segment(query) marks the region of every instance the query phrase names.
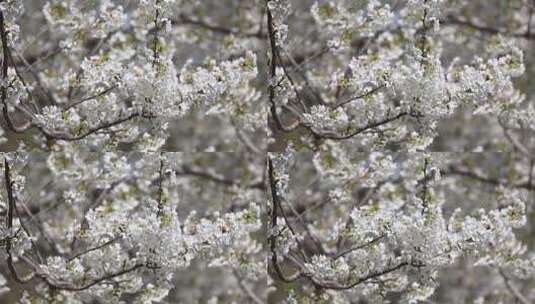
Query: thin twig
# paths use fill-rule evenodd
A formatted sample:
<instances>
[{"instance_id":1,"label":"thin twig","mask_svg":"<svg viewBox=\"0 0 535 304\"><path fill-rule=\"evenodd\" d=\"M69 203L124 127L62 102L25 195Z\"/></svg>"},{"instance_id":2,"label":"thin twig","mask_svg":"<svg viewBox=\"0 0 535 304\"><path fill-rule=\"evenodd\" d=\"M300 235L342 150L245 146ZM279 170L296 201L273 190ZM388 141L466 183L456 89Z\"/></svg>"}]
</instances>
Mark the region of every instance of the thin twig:
<instances>
[{"instance_id":1,"label":"thin twig","mask_svg":"<svg viewBox=\"0 0 535 304\"><path fill-rule=\"evenodd\" d=\"M503 279L506 286L509 291L517 300L523 304L528 304L533 302L530 301L523 295L521 293L517 288L510 280L507 276L502 268L499 268L499 272Z\"/></svg>"},{"instance_id":2,"label":"thin twig","mask_svg":"<svg viewBox=\"0 0 535 304\"><path fill-rule=\"evenodd\" d=\"M248 286L246 286L242 279L236 270L233 270L233 274L235 277L241 290L246 294L248 298L256 304L263 304L264 302L257 296L254 293Z\"/></svg>"}]
</instances>

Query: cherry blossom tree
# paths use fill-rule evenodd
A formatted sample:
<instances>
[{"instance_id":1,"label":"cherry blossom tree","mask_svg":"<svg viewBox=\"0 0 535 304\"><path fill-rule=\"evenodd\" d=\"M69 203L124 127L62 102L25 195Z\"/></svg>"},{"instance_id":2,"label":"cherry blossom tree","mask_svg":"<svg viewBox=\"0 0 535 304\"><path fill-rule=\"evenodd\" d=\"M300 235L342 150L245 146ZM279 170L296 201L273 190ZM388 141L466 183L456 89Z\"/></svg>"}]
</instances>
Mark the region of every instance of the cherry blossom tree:
<instances>
[{"instance_id":1,"label":"cherry blossom tree","mask_svg":"<svg viewBox=\"0 0 535 304\"><path fill-rule=\"evenodd\" d=\"M204 300L217 301L217 297L239 300L261 302L266 289L265 257L263 253L261 206L263 195L262 172L253 167L236 165L227 175L250 176L248 180L221 175L218 171L225 171L223 164L236 163L235 159L211 153L92 153L88 150L77 149L69 151L29 154L17 153L3 155L4 186L2 211L7 225L1 229L6 258L6 274L12 282L25 286L19 298L23 302L55 302L83 303L95 298L108 303L128 299L149 303L162 300L172 290L184 293L175 297L184 300L195 295L187 295L187 287L178 287L182 279L181 271L200 263L209 269L219 269L220 275L232 275L233 281L226 291L215 292Z\"/></svg>"},{"instance_id":2,"label":"cherry blossom tree","mask_svg":"<svg viewBox=\"0 0 535 304\"><path fill-rule=\"evenodd\" d=\"M500 13L504 8L503 1L487 1L483 4L476 1L407 0L398 1L268 1L268 33L270 37L270 116L275 132L272 150L282 151L288 142L318 148L324 140L336 141L358 151L391 150L417 151L428 150L450 151L452 147L457 151L490 149L504 151L503 145L508 145L510 150L531 151L533 143L526 137L533 132L533 106L530 97L533 89L519 83L528 81L530 73L525 73L524 52L532 44L531 21L533 3L529 1L508 1L507 15ZM490 19L496 15L502 26L485 26L482 18ZM472 126L468 121L476 119L487 128L486 132ZM464 139L478 137L470 145L458 139L458 132Z\"/></svg>"},{"instance_id":3,"label":"cherry blossom tree","mask_svg":"<svg viewBox=\"0 0 535 304\"><path fill-rule=\"evenodd\" d=\"M428 301L434 303L458 303L463 302L492 303L495 298L507 302L530 303L535 272L535 255L529 250L532 228L527 222L528 215L532 212L530 191L535 189L532 183L533 163L527 164L522 155L483 155L468 153L435 152L431 153L381 152L348 154L343 150L334 148L330 151L310 152L289 150L285 153L269 154L269 179L271 195L271 216L269 240L272 287L285 292L286 296L274 295L273 301L328 303L385 303L389 302L416 303ZM486 274L489 280L471 276L466 272L481 272ZM466 277L467 282L454 282L456 276ZM500 165L498 172L489 173L496 163ZM476 281L477 287L471 286L470 278Z\"/></svg>"},{"instance_id":4,"label":"cherry blossom tree","mask_svg":"<svg viewBox=\"0 0 535 304\"><path fill-rule=\"evenodd\" d=\"M531 0L208 0L0 0L0 222L0 303L535 303L534 204L535 128L534 43L535 3Z\"/></svg>"},{"instance_id":5,"label":"cherry blossom tree","mask_svg":"<svg viewBox=\"0 0 535 304\"><path fill-rule=\"evenodd\" d=\"M259 48L264 38L261 23L264 8L253 1L206 3L194 1L0 1L0 33L2 48L2 151L15 151L3 154L1 195L2 233L1 302L40 303L136 302L147 303L166 301L264 303L267 294L263 220L265 151L266 108L262 102L262 85L259 79ZM203 153L199 151L217 151L222 153Z\"/></svg>"},{"instance_id":6,"label":"cherry blossom tree","mask_svg":"<svg viewBox=\"0 0 535 304\"><path fill-rule=\"evenodd\" d=\"M97 149L129 148L137 151L144 150L176 149L178 139L171 136L182 121L199 115L218 116L224 125L220 141L214 135L209 142L187 150L213 149L233 151L236 145L261 146L262 141L253 141L250 137L262 134L266 126L266 114L258 87L258 45L262 38L260 21L263 8L256 5L254 1L242 1L237 5L228 0L218 4L205 4L195 1L84 1L2 1L0 27L3 48L2 79L4 84L1 94L5 135L11 133L22 134L21 143L43 149L72 144L90 145ZM210 16L209 11L219 9L223 12L238 10L239 14L226 18L224 26L217 26L211 19L222 18L218 15Z\"/></svg>"},{"instance_id":7,"label":"cherry blossom tree","mask_svg":"<svg viewBox=\"0 0 535 304\"><path fill-rule=\"evenodd\" d=\"M267 27L270 44L269 61L270 150L267 169L270 195L268 241L271 303L530 303L534 301L534 259L532 239L533 185L534 143L533 80L533 11L535 4L531 1L470 1L426 0L389 1L267 1Z\"/></svg>"}]
</instances>

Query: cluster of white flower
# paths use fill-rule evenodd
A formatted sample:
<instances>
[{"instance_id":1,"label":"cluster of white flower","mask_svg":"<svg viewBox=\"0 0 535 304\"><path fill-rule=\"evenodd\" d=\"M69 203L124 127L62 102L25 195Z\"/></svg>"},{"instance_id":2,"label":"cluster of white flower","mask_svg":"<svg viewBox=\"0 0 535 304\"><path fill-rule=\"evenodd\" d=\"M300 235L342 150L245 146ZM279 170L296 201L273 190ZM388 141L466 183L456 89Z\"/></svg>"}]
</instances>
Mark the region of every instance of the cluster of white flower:
<instances>
[{"instance_id":1,"label":"cluster of white flower","mask_svg":"<svg viewBox=\"0 0 535 304\"><path fill-rule=\"evenodd\" d=\"M154 302L207 303L417 303L435 300L442 303L485 302L490 296L510 302L532 303L535 298L528 285L535 279L535 259L530 243L535 161L535 92L531 86L535 11L523 1L481 3L464 0L316 0L312 1L272 0L209 1L189 0L63 0L32 1L0 0L0 149L18 152L3 155L0 200L0 257L7 262L0 272L0 295L23 303ZM475 286L454 277L470 275L472 267L485 274ZM467 292L452 294L457 287ZM460 151L455 154L429 151Z\"/></svg>"},{"instance_id":2,"label":"cluster of white flower","mask_svg":"<svg viewBox=\"0 0 535 304\"><path fill-rule=\"evenodd\" d=\"M8 108L10 122L8 128L20 133L35 129L39 131L36 137L32 137L31 144L43 147L69 145L65 141L83 141L95 148L112 148L124 143L141 150L157 150L165 144L171 133L170 126L195 109L203 109L202 113L227 119L232 127L240 128L242 141L249 141L244 134L266 128L266 109L261 105L262 93L257 87L256 45L239 43L237 29L213 26L199 18L188 18L186 13L204 9L200 3L163 0L154 0L125 4L106 0L89 2L76 0L62 1L53 0L36 9L33 4L28 4L29 12L44 18L28 21L21 1L8 1L2 4L2 39L5 45L7 75L2 75L2 83L6 83L6 93L1 105ZM184 32L197 33L189 27L210 30L199 36L204 39L207 34L225 34L210 44L205 41L198 47L209 51L196 55L190 51L182 53L187 42L179 35ZM18 39L19 26L44 21L41 34L33 33L31 28L23 28L30 36ZM245 17L255 11L254 7L243 7ZM260 33L248 37L257 39L264 34ZM34 54L33 49L43 52ZM181 6L180 13L174 9Z\"/></svg>"},{"instance_id":3,"label":"cluster of white flower","mask_svg":"<svg viewBox=\"0 0 535 304\"><path fill-rule=\"evenodd\" d=\"M439 24L439 19L442 13L441 11L447 1L443 0L409 0L407 3L406 11L408 15L417 20L417 22L433 22L434 28L436 30L438 30Z\"/></svg>"},{"instance_id":4,"label":"cluster of white flower","mask_svg":"<svg viewBox=\"0 0 535 304\"><path fill-rule=\"evenodd\" d=\"M345 48L350 46L351 41L357 37L368 37L372 36L377 32L385 28L393 20L393 15L388 4L383 5L379 0L367 1L366 8L360 8L356 5L347 1L329 1L315 2L311 9L312 15L324 34L333 38L328 41L331 48Z\"/></svg>"},{"instance_id":5,"label":"cluster of white flower","mask_svg":"<svg viewBox=\"0 0 535 304\"><path fill-rule=\"evenodd\" d=\"M121 5L117 5L109 0L103 0L93 4L89 4L83 1L72 0L66 1L47 1L43 7L43 13L50 26L54 28L53 34L60 36L66 35L67 38L61 41L62 46L68 48L81 49L80 45L86 37L101 38L106 37L109 33L117 30L126 23L127 16L125 14Z\"/></svg>"},{"instance_id":6,"label":"cluster of white flower","mask_svg":"<svg viewBox=\"0 0 535 304\"><path fill-rule=\"evenodd\" d=\"M268 0L267 3L267 8L271 15L275 39L276 39L277 47L284 47L286 43L288 35L288 27L285 20L291 12L291 2L288 0Z\"/></svg>"},{"instance_id":7,"label":"cluster of white flower","mask_svg":"<svg viewBox=\"0 0 535 304\"><path fill-rule=\"evenodd\" d=\"M190 109L191 103L184 100L177 76L177 72L171 60L167 60L158 62L157 70L153 68L151 63L147 63L143 66L133 66L130 73L125 76L124 83L134 100L134 104L138 106L140 112L149 113L152 115L156 114L163 117L181 117Z\"/></svg>"},{"instance_id":8,"label":"cluster of white flower","mask_svg":"<svg viewBox=\"0 0 535 304\"><path fill-rule=\"evenodd\" d=\"M424 62L413 59L411 63L400 65L392 76L393 89L397 98L400 98L402 104L407 107L425 114L426 117L435 119L447 117L453 114L457 106L457 102L450 97L449 85L446 81L445 77L445 73L439 58L435 56Z\"/></svg>"},{"instance_id":9,"label":"cluster of white flower","mask_svg":"<svg viewBox=\"0 0 535 304\"><path fill-rule=\"evenodd\" d=\"M303 118L302 122L305 124L312 125L318 130L329 130L333 131L340 130L346 127L348 122L348 117L344 110L340 108L333 110L326 106L322 105L316 105L311 107L310 112L303 114Z\"/></svg>"},{"instance_id":10,"label":"cluster of white flower","mask_svg":"<svg viewBox=\"0 0 535 304\"><path fill-rule=\"evenodd\" d=\"M9 157L6 161L9 167L8 172L14 196L21 209L26 197L24 169L25 164L50 170L56 191L51 197L43 196L44 200L66 200L67 204L57 211L53 209L46 215L56 220L42 224L41 233L24 225L26 220L17 215L8 231L2 228L2 242L9 242L10 249L9 253L18 264L23 263L41 279L43 284L37 284L39 289L54 288L62 291L47 300L58 300L63 297L76 301L87 299L105 299L109 302L119 302L124 293L137 294L148 303L164 298L174 286L172 281L176 271L190 267L192 263L204 262L209 266L238 272L243 279L253 283L266 278L262 270L263 246L254 235L262 229L261 208L251 200L261 199L263 195L249 195L245 201L235 200L245 206L235 211L227 209L207 213L202 215L195 209L186 214L180 210L192 207L178 198L189 179L180 176L185 156L180 153L144 154L128 153L94 153L73 148L69 151L57 151L48 155L45 164L41 155ZM35 242L45 236L53 250L45 259L36 251ZM2 209L9 210L8 197L2 197ZM24 299L31 301L35 296L26 293Z\"/></svg>"},{"instance_id":11,"label":"cluster of white flower","mask_svg":"<svg viewBox=\"0 0 535 304\"><path fill-rule=\"evenodd\" d=\"M379 152L370 153L365 160L360 161L356 161L346 154L346 151L336 144L331 143L322 151L315 153L313 160L315 168L324 181L329 184L340 183L349 183L356 180L363 185L367 187L375 187L377 183L381 182L387 177L393 175L397 167L393 161L392 156Z\"/></svg>"},{"instance_id":12,"label":"cluster of white flower","mask_svg":"<svg viewBox=\"0 0 535 304\"><path fill-rule=\"evenodd\" d=\"M507 37L504 32L479 26L463 20L451 19L450 13L460 13L441 0L416 0L397 5L393 8L379 1L366 1L359 5L351 1L316 1L311 8L311 16L317 25L313 34L303 29L305 35L315 35L316 41L305 42L320 49L310 55L305 51L285 52L283 58L276 65L275 96L275 111L277 126L289 115L287 132L296 126L304 126L308 131L296 141L313 146L319 143L309 138L346 139L358 150L371 151L387 147L413 151L428 149L441 134L439 129L444 122L470 110L470 114L483 114L497 117L511 129L518 125L514 119L523 121L521 128L529 128L529 123L524 122L528 117L525 97L515 86L515 79L523 76L525 71L522 44L515 38ZM496 36L484 37L486 48L478 53L475 45L466 53L452 54L447 43L463 43L463 40L448 36L452 25L470 27ZM323 43L336 46L336 50L324 48ZM299 63L300 56L305 56L303 63Z\"/></svg>"},{"instance_id":13,"label":"cluster of white flower","mask_svg":"<svg viewBox=\"0 0 535 304\"><path fill-rule=\"evenodd\" d=\"M512 80L513 77L519 77L525 70L523 62L523 52L512 44L511 42L500 39L495 48L489 54L494 56L486 62L482 58L476 57L473 66L455 67L453 64L448 73L448 79L456 84L452 89L452 95L461 102L467 103L475 107L475 113L490 113L499 115L506 111L513 109L523 101L523 97L514 87Z\"/></svg>"},{"instance_id":14,"label":"cluster of white flower","mask_svg":"<svg viewBox=\"0 0 535 304\"><path fill-rule=\"evenodd\" d=\"M346 189L349 193L356 188L365 190L369 193L356 204L345 196L328 194L330 210L310 211L306 217L307 224L302 227L299 220L289 219L287 215L280 219L290 232L283 228L277 238L276 246L289 265L311 281L312 285L326 290L330 302L340 296L335 290L348 290L347 296L357 291L368 300L390 292L402 292L405 299L412 303L428 299L438 287L437 278L440 270L454 265L461 258L475 257L474 266L489 266L507 269L521 278L529 277L533 272L533 259L526 256L526 248L515 236L513 229L523 228L526 223L526 208L523 192L515 189L499 188L493 204L498 208L487 211L482 209L474 211L472 215L462 215L466 212L458 207L449 218L445 214L452 204L441 187L449 182L440 178L440 171L451 163L449 156L438 154L408 154L394 158L390 154L374 152L364 161L351 160L338 149L330 164L337 169L325 168L325 155L319 157L323 152L315 153L314 164L320 176L330 176L330 181L322 184L322 188ZM294 196L292 190L279 193L285 205L303 203L291 200ZM418 268L418 276L414 275L410 268ZM339 303L347 303L343 296ZM344 212L350 215L340 217ZM344 171L352 177L344 176Z\"/></svg>"}]
</instances>

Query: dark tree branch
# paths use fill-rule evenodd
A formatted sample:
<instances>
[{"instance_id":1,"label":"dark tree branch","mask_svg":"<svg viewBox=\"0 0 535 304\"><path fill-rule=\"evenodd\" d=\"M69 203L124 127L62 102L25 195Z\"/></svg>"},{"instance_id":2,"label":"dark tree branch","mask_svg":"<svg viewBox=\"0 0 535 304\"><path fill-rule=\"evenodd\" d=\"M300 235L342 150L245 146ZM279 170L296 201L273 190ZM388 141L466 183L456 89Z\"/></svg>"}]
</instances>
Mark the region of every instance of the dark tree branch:
<instances>
[{"instance_id":1,"label":"dark tree branch","mask_svg":"<svg viewBox=\"0 0 535 304\"><path fill-rule=\"evenodd\" d=\"M32 276L27 280L22 282L23 284L27 282L34 277L37 277L43 281L52 289L71 291L80 291L88 289L94 286L115 278L137 270L144 267L150 267L143 263L137 263L132 266L115 272L109 273L98 278L93 279L88 283L78 285L74 283L67 282L59 280L50 276L49 274L44 272L41 267L25 255L19 257L22 261L26 263L33 271Z\"/></svg>"},{"instance_id":2,"label":"dark tree branch","mask_svg":"<svg viewBox=\"0 0 535 304\"><path fill-rule=\"evenodd\" d=\"M115 238L107 241L102 244L85 250L74 255L70 257L67 261L71 261L81 256L86 254L103 248L113 243L118 239L116 238Z\"/></svg>"},{"instance_id":3,"label":"dark tree branch","mask_svg":"<svg viewBox=\"0 0 535 304\"><path fill-rule=\"evenodd\" d=\"M5 155L4 157L4 174L6 191L8 196L8 208L7 221L6 226L10 235L9 235L6 240L7 266L14 279L19 283L23 284L27 282L32 279L32 275L26 278L20 277L15 267L11 250L12 248L12 237L13 221L14 211L16 207L15 199L13 193L13 184L11 180L11 176L9 163Z\"/></svg>"},{"instance_id":4,"label":"dark tree branch","mask_svg":"<svg viewBox=\"0 0 535 304\"><path fill-rule=\"evenodd\" d=\"M345 285L340 284L336 282L325 282L319 281L314 278L312 278L316 285L326 289L339 290L345 290L353 288L360 284L361 284L367 281L384 275L398 270L411 264L407 262L402 262L392 267L386 268L381 271L373 272L364 277L359 278L352 283Z\"/></svg>"},{"instance_id":5,"label":"dark tree branch","mask_svg":"<svg viewBox=\"0 0 535 304\"><path fill-rule=\"evenodd\" d=\"M7 85L6 83L8 79L8 68L10 55L9 50L7 39L7 33L5 27L3 11L0 10L0 37L2 45L2 51L3 55L2 59L1 76L3 83L0 89L0 98L3 106L2 110L3 116L7 124L8 128L12 131L16 133L21 133L25 131L29 128L29 124L26 124L21 127L17 127L12 121L8 111L7 97Z\"/></svg>"},{"instance_id":6,"label":"dark tree branch","mask_svg":"<svg viewBox=\"0 0 535 304\"><path fill-rule=\"evenodd\" d=\"M159 173L158 186L158 206L157 217L159 217L162 215L164 206L164 201L163 194L164 196L163 188L164 174L163 170L164 166L163 153L161 152L159 156L159 160L160 160L159 164L159 168L158 175Z\"/></svg>"},{"instance_id":7,"label":"dark tree branch","mask_svg":"<svg viewBox=\"0 0 535 304\"><path fill-rule=\"evenodd\" d=\"M291 132L299 126L299 122L296 123L290 126L285 126L282 120L277 112L277 107L275 99L276 95L275 90L276 86L274 82L276 78L276 70L280 57L276 40L276 35L271 12L267 6L267 23L269 40L270 44L271 54L270 62L269 87L269 93L270 109L271 115L275 122L278 129L284 132ZM267 4L270 1L266 1Z\"/></svg>"},{"instance_id":8,"label":"dark tree branch","mask_svg":"<svg viewBox=\"0 0 535 304\"><path fill-rule=\"evenodd\" d=\"M495 179L473 172L452 166L450 166L448 170L444 172L444 175L457 175L467 177L481 182L498 186L499 185L505 185L510 186L516 188L521 188L529 190L535 190L535 186L530 183L529 181L520 183L513 183L513 184Z\"/></svg>"},{"instance_id":9,"label":"dark tree branch","mask_svg":"<svg viewBox=\"0 0 535 304\"><path fill-rule=\"evenodd\" d=\"M376 128L389 123L397 120L401 118L410 114L406 112L402 112L392 117L387 116L387 117L381 120L369 123L365 126L358 128L352 132L346 135L330 134L324 134L314 131L310 126L309 128L313 133L322 138L335 140L339 140L348 139L364 132L368 130Z\"/></svg>"},{"instance_id":10,"label":"dark tree branch","mask_svg":"<svg viewBox=\"0 0 535 304\"><path fill-rule=\"evenodd\" d=\"M96 98L101 97L107 94L117 87L116 85L113 85L103 90L102 92L91 95L80 99L73 102L64 108L64 110L68 110L85 102Z\"/></svg>"},{"instance_id":11,"label":"dark tree branch","mask_svg":"<svg viewBox=\"0 0 535 304\"><path fill-rule=\"evenodd\" d=\"M193 176L206 179L216 183L222 184L228 186L241 186L241 183L235 180L226 178L212 173L198 170L187 166L183 166L181 171L176 172L179 175L186 175ZM246 185L246 187L258 189L265 189L264 182L256 182L249 185Z\"/></svg>"},{"instance_id":12,"label":"dark tree branch","mask_svg":"<svg viewBox=\"0 0 535 304\"><path fill-rule=\"evenodd\" d=\"M351 97L345 100L344 100L332 105L331 108L335 109L340 107L357 99L359 99L367 97L374 94L380 90L381 89L385 87L385 85L382 85L378 86L365 93L363 93L359 95Z\"/></svg>"},{"instance_id":13,"label":"dark tree branch","mask_svg":"<svg viewBox=\"0 0 535 304\"><path fill-rule=\"evenodd\" d=\"M339 252L332 256L333 259L338 259L356 250L362 249L372 245L376 243L385 237L385 235L381 235L376 237L370 241L364 244L351 247Z\"/></svg>"},{"instance_id":14,"label":"dark tree branch","mask_svg":"<svg viewBox=\"0 0 535 304\"><path fill-rule=\"evenodd\" d=\"M213 25L201 20L195 20L183 14L182 14L176 19L172 19L171 22L174 25L190 25L195 26L217 33L227 35L232 35L248 37L261 39L263 40L267 38L266 34L260 31L251 33L243 33L235 29L225 27L218 25Z\"/></svg>"},{"instance_id":15,"label":"dark tree branch","mask_svg":"<svg viewBox=\"0 0 535 304\"><path fill-rule=\"evenodd\" d=\"M276 274L279 279L286 283L290 283L298 279L302 276L301 272L298 272L294 275L290 277L286 277L283 272L279 264L278 257L276 241L277 243L277 236L275 232L277 228L278 215L278 211L280 208L281 203L281 199L278 195L277 190L277 182L275 176L274 168L270 157L268 157L268 178L272 199L273 204L271 212L271 230L272 230L268 239L270 244L271 258L271 264L274 269Z\"/></svg>"},{"instance_id":16,"label":"dark tree branch","mask_svg":"<svg viewBox=\"0 0 535 304\"><path fill-rule=\"evenodd\" d=\"M506 286L508 290L513 296L516 300L522 304L527 304L531 303L518 289L511 281L509 277L508 277L503 269L499 268L499 272L503 279Z\"/></svg>"},{"instance_id":17,"label":"dark tree branch","mask_svg":"<svg viewBox=\"0 0 535 304\"><path fill-rule=\"evenodd\" d=\"M99 126L93 128L79 135L74 135L54 133L47 130L40 126L37 128L47 137L55 140L68 141L74 141L83 139L91 135L104 129L107 129L131 120L137 117L141 117L146 118L153 116L146 116L138 113L134 113L122 118L118 119L114 121L105 123Z\"/></svg>"},{"instance_id":18,"label":"dark tree branch","mask_svg":"<svg viewBox=\"0 0 535 304\"><path fill-rule=\"evenodd\" d=\"M535 39L535 35L528 31L523 33L515 33L511 34L498 28L491 27L486 25L480 25L476 24L471 21L467 20L462 20L454 16L450 15L443 20L441 20L441 24L446 25L453 25L466 27L477 31L485 34L489 34L493 35L500 34L506 36L511 36L516 38Z\"/></svg>"},{"instance_id":19,"label":"dark tree branch","mask_svg":"<svg viewBox=\"0 0 535 304\"><path fill-rule=\"evenodd\" d=\"M427 211L428 207L428 171L427 173L428 165L428 161L427 157L424 158L423 175L424 175L423 182L423 187L421 196L422 202L422 215Z\"/></svg>"}]
</instances>

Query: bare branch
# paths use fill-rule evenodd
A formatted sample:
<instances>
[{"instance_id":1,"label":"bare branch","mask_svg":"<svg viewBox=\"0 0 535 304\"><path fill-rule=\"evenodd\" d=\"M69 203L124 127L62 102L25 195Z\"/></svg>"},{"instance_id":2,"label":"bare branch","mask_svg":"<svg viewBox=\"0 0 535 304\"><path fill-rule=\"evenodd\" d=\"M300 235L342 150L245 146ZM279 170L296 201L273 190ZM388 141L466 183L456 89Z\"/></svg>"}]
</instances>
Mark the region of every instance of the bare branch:
<instances>
[{"instance_id":1,"label":"bare branch","mask_svg":"<svg viewBox=\"0 0 535 304\"><path fill-rule=\"evenodd\" d=\"M296 272L292 277L287 277L283 273L278 260L277 246L276 244L277 240L277 236L275 233L275 229L277 229L278 211L280 207L281 200L277 192L277 183L271 158L268 157L268 177L271 193L273 204L272 208L271 221L271 228L272 230L268 239L270 244L271 258L271 263L279 279L286 283L290 283L298 279L302 276L301 272Z\"/></svg>"},{"instance_id":2,"label":"bare branch","mask_svg":"<svg viewBox=\"0 0 535 304\"><path fill-rule=\"evenodd\" d=\"M206 179L211 181L217 183L229 186L242 186L241 183L235 180L229 179L226 178L214 173L203 171L187 166L183 166L181 171L176 172L179 175L186 175L198 177ZM257 182L244 186L258 189L264 189L265 187L262 182Z\"/></svg>"},{"instance_id":3,"label":"bare branch","mask_svg":"<svg viewBox=\"0 0 535 304\"><path fill-rule=\"evenodd\" d=\"M469 20L462 20L454 16L450 15L443 20L441 20L441 24L446 25L453 25L466 27L477 31L485 34L489 34L496 35L498 34L506 36L511 36L516 38L535 39L535 35L528 31L523 33L515 33L511 34L498 28L491 27L486 25L480 25L473 22Z\"/></svg>"},{"instance_id":4,"label":"bare branch","mask_svg":"<svg viewBox=\"0 0 535 304\"><path fill-rule=\"evenodd\" d=\"M522 188L530 190L535 190L535 186L530 184L529 181L520 183L513 184L502 181L485 176L478 173L459 168L458 167L450 166L448 170L443 172L444 175L456 175L468 177L481 182L494 185L507 185L516 188Z\"/></svg>"},{"instance_id":5,"label":"bare branch","mask_svg":"<svg viewBox=\"0 0 535 304\"><path fill-rule=\"evenodd\" d=\"M91 248L78 253L70 257L67 261L71 261L81 256L86 254L103 248L113 243L118 239L116 238L115 238L107 241L102 244Z\"/></svg>"},{"instance_id":6,"label":"bare branch","mask_svg":"<svg viewBox=\"0 0 535 304\"><path fill-rule=\"evenodd\" d=\"M268 6L267 9L267 20L268 32L270 44L271 52L270 65L270 69L269 100L271 105L270 108L271 115L280 131L289 132L295 129L299 126L299 122L296 123L290 126L285 126L277 112L277 106L275 100L276 95L275 88L276 87L274 83L272 83L276 77L276 70L278 62L280 58L276 41L276 36L275 29L273 23L273 19L272 14Z\"/></svg>"},{"instance_id":7,"label":"bare branch","mask_svg":"<svg viewBox=\"0 0 535 304\"><path fill-rule=\"evenodd\" d=\"M236 29L224 27L219 25L213 25L201 20L194 20L183 14L182 14L176 19L172 19L171 22L174 25L191 25L195 26L217 33L221 34L230 35L228 34L239 36L262 39L263 40L267 38L266 34L261 32L245 33L240 32Z\"/></svg>"},{"instance_id":8,"label":"bare branch","mask_svg":"<svg viewBox=\"0 0 535 304\"><path fill-rule=\"evenodd\" d=\"M499 268L499 272L503 279L506 286L509 291L516 299L517 300L523 304L528 304L533 302L530 301L523 295L521 293L517 288L510 280L505 273L503 269Z\"/></svg>"},{"instance_id":9,"label":"bare branch","mask_svg":"<svg viewBox=\"0 0 535 304\"><path fill-rule=\"evenodd\" d=\"M376 237L370 241L364 244L356 246L351 247L336 254L331 258L335 259L335 260L340 258L356 250L362 249L372 245L376 243L385 237L385 235L381 235Z\"/></svg>"},{"instance_id":10,"label":"bare branch","mask_svg":"<svg viewBox=\"0 0 535 304\"><path fill-rule=\"evenodd\" d=\"M252 291L250 287L246 286L242 278L241 278L236 270L233 270L233 273L237 281L240 288L247 296L250 300L256 304L263 304L264 302Z\"/></svg>"},{"instance_id":11,"label":"bare branch","mask_svg":"<svg viewBox=\"0 0 535 304\"><path fill-rule=\"evenodd\" d=\"M323 138L335 140L341 140L350 138L362 133L368 130L376 128L389 123L397 120L410 114L406 112L402 112L392 117L387 116L387 117L381 120L369 123L365 126L358 128L352 132L346 135L328 134L324 134L313 131L318 136ZM311 130L313 128L308 128Z\"/></svg>"},{"instance_id":12,"label":"bare branch","mask_svg":"<svg viewBox=\"0 0 535 304\"><path fill-rule=\"evenodd\" d=\"M374 94L380 90L381 89L385 87L385 85L381 85L379 86L378 86L365 93L359 94L361 95L354 96L345 100L344 100L332 105L331 108L335 109L340 107L355 100L367 97Z\"/></svg>"},{"instance_id":13,"label":"bare branch","mask_svg":"<svg viewBox=\"0 0 535 304\"><path fill-rule=\"evenodd\" d=\"M15 126L10 116L8 111L7 96L7 89L6 84L8 76L8 68L10 55L9 54L9 49L7 39L7 33L5 28L3 11L0 10L0 36L2 44L2 51L3 55L2 62L2 73L1 77L4 83L1 85L0 92L0 97L2 104L3 108L2 110L4 118L10 130L16 133L21 133L27 130L30 126L29 122L20 127Z\"/></svg>"},{"instance_id":14,"label":"bare branch","mask_svg":"<svg viewBox=\"0 0 535 304\"><path fill-rule=\"evenodd\" d=\"M10 169L9 163L6 157L4 157L4 171L5 185L8 197L8 210L7 221L6 225L8 229L10 234L6 240L7 266L13 277L17 282L23 284L31 280L34 274L30 274L27 278L20 277L16 270L13 262L13 258L11 250L12 248L12 239L13 219L14 211L16 207L15 199L13 193Z\"/></svg>"}]
</instances>

